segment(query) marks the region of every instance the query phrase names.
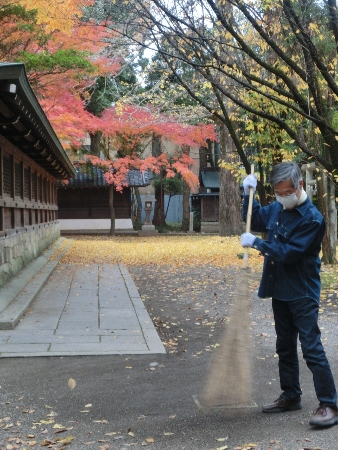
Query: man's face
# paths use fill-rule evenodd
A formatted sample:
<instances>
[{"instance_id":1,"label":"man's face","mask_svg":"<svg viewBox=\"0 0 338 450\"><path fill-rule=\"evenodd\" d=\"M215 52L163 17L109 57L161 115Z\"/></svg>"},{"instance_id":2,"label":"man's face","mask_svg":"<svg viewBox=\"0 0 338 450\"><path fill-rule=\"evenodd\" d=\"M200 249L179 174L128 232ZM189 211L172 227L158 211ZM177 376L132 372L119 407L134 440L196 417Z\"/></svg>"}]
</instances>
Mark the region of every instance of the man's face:
<instances>
[{"instance_id":1,"label":"man's face","mask_svg":"<svg viewBox=\"0 0 338 450\"><path fill-rule=\"evenodd\" d=\"M285 180L275 185L274 190L276 197L283 197L284 199L290 196L290 198L295 196L296 194L297 199L299 199L303 185L303 180L301 180L297 189L294 188L292 184L291 180ZM285 207L288 209L293 209L296 205L297 201L292 207Z\"/></svg>"}]
</instances>

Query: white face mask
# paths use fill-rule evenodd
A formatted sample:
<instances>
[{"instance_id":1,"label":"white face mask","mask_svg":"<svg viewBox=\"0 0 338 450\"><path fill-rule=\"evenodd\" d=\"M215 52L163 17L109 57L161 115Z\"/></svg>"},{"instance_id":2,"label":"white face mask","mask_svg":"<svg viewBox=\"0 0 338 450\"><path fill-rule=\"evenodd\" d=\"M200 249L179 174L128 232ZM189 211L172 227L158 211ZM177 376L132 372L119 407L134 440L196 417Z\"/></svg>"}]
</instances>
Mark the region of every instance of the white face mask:
<instances>
[{"instance_id":1,"label":"white face mask","mask_svg":"<svg viewBox=\"0 0 338 450\"><path fill-rule=\"evenodd\" d=\"M283 205L286 209L290 209L294 207L297 203L299 199L298 198L296 194L297 193L294 193L289 195L282 197L284 196L275 195L277 201Z\"/></svg>"}]
</instances>

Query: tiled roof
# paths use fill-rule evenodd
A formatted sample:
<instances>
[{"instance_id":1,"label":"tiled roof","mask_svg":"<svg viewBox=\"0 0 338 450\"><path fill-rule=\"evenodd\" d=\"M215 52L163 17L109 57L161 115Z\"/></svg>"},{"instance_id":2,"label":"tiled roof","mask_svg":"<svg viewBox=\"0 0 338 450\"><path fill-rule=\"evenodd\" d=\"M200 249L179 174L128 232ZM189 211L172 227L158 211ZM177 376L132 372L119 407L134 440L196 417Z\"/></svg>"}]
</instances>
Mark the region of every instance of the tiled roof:
<instances>
[{"instance_id":1,"label":"tiled roof","mask_svg":"<svg viewBox=\"0 0 338 450\"><path fill-rule=\"evenodd\" d=\"M219 189L220 187L220 182L219 175L218 171L212 170L203 170L201 173L202 183L205 188L215 189Z\"/></svg>"},{"instance_id":2,"label":"tiled roof","mask_svg":"<svg viewBox=\"0 0 338 450\"><path fill-rule=\"evenodd\" d=\"M66 179L74 175L74 168L53 129L32 89L27 77L24 64L20 63L0 63L0 100L1 104L0 121L0 135L17 147L31 159L57 179Z\"/></svg>"},{"instance_id":3,"label":"tiled roof","mask_svg":"<svg viewBox=\"0 0 338 450\"><path fill-rule=\"evenodd\" d=\"M141 172L140 170L130 170L127 175L127 182L130 187L135 187L148 186L152 177L150 171Z\"/></svg>"},{"instance_id":4,"label":"tiled roof","mask_svg":"<svg viewBox=\"0 0 338 450\"><path fill-rule=\"evenodd\" d=\"M105 179L103 170L96 166L90 166L86 165L86 166L77 167L75 177L68 180L68 185L58 181L58 187L69 188L100 187L104 187L109 186ZM140 187L149 185L151 177L149 170L143 173L138 170L130 170L127 175L126 179L129 187Z\"/></svg>"}]
</instances>

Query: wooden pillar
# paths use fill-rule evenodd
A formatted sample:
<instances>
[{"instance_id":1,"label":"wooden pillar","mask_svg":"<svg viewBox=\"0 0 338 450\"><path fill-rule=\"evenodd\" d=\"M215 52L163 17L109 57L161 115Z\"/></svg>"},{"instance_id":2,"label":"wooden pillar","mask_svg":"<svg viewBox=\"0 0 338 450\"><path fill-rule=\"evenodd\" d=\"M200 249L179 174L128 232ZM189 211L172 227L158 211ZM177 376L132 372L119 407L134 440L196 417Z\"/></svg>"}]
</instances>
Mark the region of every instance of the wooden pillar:
<instances>
[{"instance_id":1,"label":"wooden pillar","mask_svg":"<svg viewBox=\"0 0 338 450\"><path fill-rule=\"evenodd\" d=\"M15 162L13 156L14 155L10 155L11 171L12 176L11 177L12 182L11 183L11 189L10 187L11 192L10 194L12 199L14 200L15 194Z\"/></svg>"},{"instance_id":2,"label":"wooden pillar","mask_svg":"<svg viewBox=\"0 0 338 450\"><path fill-rule=\"evenodd\" d=\"M39 192L38 188L39 180L38 171L35 171L36 176L35 177L35 202L38 203L39 199Z\"/></svg>"},{"instance_id":3,"label":"wooden pillar","mask_svg":"<svg viewBox=\"0 0 338 450\"><path fill-rule=\"evenodd\" d=\"M32 171L30 165L28 168L28 194L29 200L31 203L32 199Z\"/></svg>"},{"instance_id":4,"label":"wooden pillar","mask_svg":"<svg viewBox=\"0 0 338 450\"><path fill-rule=\"evenodd\" d=\"M20 163L21 174L21 178L20 195L21 199L24 199L24 184L25 180L24 173L24 164L22 160Z\"/></svg>"}]
</instances>

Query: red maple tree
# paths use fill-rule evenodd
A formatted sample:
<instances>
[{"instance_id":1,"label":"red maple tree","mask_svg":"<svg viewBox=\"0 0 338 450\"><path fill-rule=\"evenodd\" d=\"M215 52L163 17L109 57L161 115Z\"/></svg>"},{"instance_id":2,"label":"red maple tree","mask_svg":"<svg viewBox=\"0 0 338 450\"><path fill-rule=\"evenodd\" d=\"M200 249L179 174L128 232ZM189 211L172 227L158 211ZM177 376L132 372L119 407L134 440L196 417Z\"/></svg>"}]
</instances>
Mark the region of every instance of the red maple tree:
<instances>
[{"instance_id":1,"label":"red maple tree","mask_svg":"<svg viewBox=\"0 0 338 450\"><path fill-rule=\"evenodd\" d=\"M156 173L165 170L167 178L179 173L193 189L198 183L197 177L188 169L194 161L184 153L175 155L171 158L164 154L157 157L152 156L142 159L137 149L154 135L162 137L180 147L205 145L207 139L216 140L214 125L199 124L195 126L179 123L166 115L160 114L150 106L140 107L133 105L116 106L106 109L99 118L86 110L90 86L96 82L97 78L103 76L114 77L120 69L123 62L121 57L108 57L107 47L114 38L114 34L105 23L101 25L90 21L81 21L81 8L84 4L82 0L72 0L60 4L43 0L18 0L29 11L37 11L31 17L31 25L35 27L35 35L31 33L32 28L19 26L14 16L3 22L2 34L13 59L26 58L30 64L27 74L40 102L56 133L72 158L71 149L80 147L89 134L99 132L116 142L122 138L124 146L116 161L102 161L95 157L90 158L91 162L104 168L106 180L120 190L126 183L126 174L131 169L150 170ZM48 60L42 58L46 56L58 56L60 63L49 64ZM76 62L75 68L72 67L72 56ZM94 2L86 0L86 6ZM9 4L12 0L4 0ZM45 34L41 40L41 33Z\"/></svg>"}]
</instances>

